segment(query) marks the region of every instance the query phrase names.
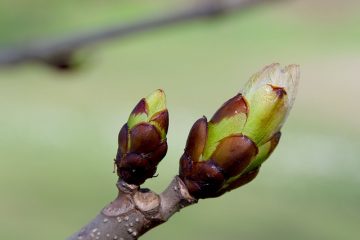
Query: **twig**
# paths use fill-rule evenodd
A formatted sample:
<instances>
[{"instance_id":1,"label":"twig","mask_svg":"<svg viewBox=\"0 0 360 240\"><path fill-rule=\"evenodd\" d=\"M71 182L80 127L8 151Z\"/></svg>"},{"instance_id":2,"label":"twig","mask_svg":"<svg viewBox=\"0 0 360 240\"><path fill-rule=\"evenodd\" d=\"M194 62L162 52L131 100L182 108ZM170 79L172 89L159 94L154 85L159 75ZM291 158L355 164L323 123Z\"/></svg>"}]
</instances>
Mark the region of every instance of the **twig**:
<instances>
[{"instance_id":1,"label":"twig","mask_svg":"<svg viewBox=\"0 0 360 240\"><path fill-rule=\"evenodd\" d=\"M35 43L28 47L9 49L0 52L0 66L16 65L32 61L44 63L59 69L67 69L72 67L73 63L73 56L76 51L82 48L90 46L116 38L119 39L126 37L132 34L143 32L170 25L183 22L226 14L232 11L239 10L265 2L270 2L265 0L207 0L200 4L196 5L183 10L176 11L172 13L158 16L150 19L142 20L123 25L124 24L105 29L101 29L91 32L82 34L53 42L43 42Z\"/></svg>"},{"instance_id":2,"label":"twig","mask_svg":"<svg viewBox=\"0 0 360 240\"><path fill-rule=\"evenodd\" d=\"M185 207L197 202L188 192L186 187L182 182L180 178L175 177L166 190L159 195L147 189L141 189L134 185L130 185L120 180L117 185L119 192L118 197L106 207L102 211L99 215L94 218L90 223L85 226L78 232L67 239L70 240L92 240L96 239L101 240L132 240L136 239L151 229L165 222L176 212Z\"/></svg>"}]
</instances>

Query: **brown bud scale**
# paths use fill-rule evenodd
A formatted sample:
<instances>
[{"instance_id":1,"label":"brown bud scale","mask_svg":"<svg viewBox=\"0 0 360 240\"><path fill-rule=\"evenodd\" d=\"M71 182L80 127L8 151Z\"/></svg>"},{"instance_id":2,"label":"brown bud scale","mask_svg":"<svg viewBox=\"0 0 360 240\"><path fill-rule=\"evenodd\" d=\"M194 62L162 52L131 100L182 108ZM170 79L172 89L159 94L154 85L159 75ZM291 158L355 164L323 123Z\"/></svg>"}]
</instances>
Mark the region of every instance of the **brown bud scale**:
<instances>
[{"instance_id":1,"label":"brown bud scale","mask_svg":"<svg viewBox=\"0 0 360 240\"><path fill-rule=\"evenodd\" d=\"M219 122L225 118L228 118L240 113L243 113L248 114L248 108L247 103L244 97L240 93L235 96L224 103L217 111L212 118L210 122L214 123L218 123Z\"/></svg>"},{"instance_id":2,"label":"brown bud scale","mask_svg":"<svg viewBox=\"0 0 360 240\"><path fill-rule=\"evenodd\" d=\"M153 125L146 123L141 123L133 127L130 131L130 152L143 153L148 153L155 150L155 148L159 145L161 141L161 137L159 132Z\"/></svg>"},{"instance_id":3,"label":"brown bud scale","mask_svg":"<svg viewBox=\"0 0 360 240\"><path fill-rule=\"evenodd\" d=\"M120 178L130 184L140 185L145 182L146 179L153 177L156 172L157 166L158 164L166 154L167 150L167 144L166 140L162 140L158 129L152 125L147 123L141 123L129 130L126 123L119 133L119 147L115 161L117 168L117 172Z\"/></svg>"},{"instance_id":4,"label":"brown bud scale","mask_svg":"<svg viewBox=\"0 0 360 240\"><path fill-rule=\"evenodd\" d=\"M207 123L207 119L205 117L198 119L194 124L191 129L188 137L185 149L185 151L193 161L198 161L204 149L206 143L208 127Z\"/></svg>"},{"instance_id":5,"label":"brown bud scale","mask_svg":"<svg viewBox=\"0 0 360 240\"><path fill-rule=\"evenodd\" d=\"M168 128L169 118L168 111L166 110L159 112L155 114L154 114L150 120L150 122L156 122L156 123L160 128L164 130L165 134L166 133L168 132Z\"/></svg>"},{"instance_id":6,"label":"brown bud scale","mask_svg":"<svg viewBox=\"0 0 360 240\"><path fill-rule=\"evenodd\" d=\"M254 156L258 153L258 149L255 143L245 136L241 135L233 135L223 139L217 147L217 148L211 157L211 159L215 162L221 167L228 178L235 176L241 173L249 164Z\"/></svg>"},{"instance_id":7,"label":"brown bud scale","mask_svg":"<svg viewBox=\"0 0 360 240\"><path fill-rule=\"evenodd\" d=\"M136 115L144 113L147 114L147 109L146 102L145 98L144 98L139 101L139 102L134 108L131 113L132 115Z\"/></svg>"}]
</instances>

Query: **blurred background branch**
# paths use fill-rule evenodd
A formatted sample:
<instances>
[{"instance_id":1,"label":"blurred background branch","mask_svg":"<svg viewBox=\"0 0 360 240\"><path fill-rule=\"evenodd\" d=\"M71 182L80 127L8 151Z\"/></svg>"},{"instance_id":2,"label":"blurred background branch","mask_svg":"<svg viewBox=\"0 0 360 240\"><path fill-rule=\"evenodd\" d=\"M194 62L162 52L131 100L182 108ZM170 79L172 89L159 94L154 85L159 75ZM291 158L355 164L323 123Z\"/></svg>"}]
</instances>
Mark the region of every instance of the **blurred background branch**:
<instances>
[{"instance_id":1,"label":"blurred background branch","mask_svg":"<svg viewBox=\"0 0 360 240\"><path fill-rule=\"evenodd\" d=\"M33 43L29 46L25 47L6 49L0 51L0 67L17 65L29 62L36 62L43 63L60 70L68 70L74 68L76 61L74 61L74 54L79 50L97 44L114 39L118 40L133 34L147 31L174 24L206 18L213 18L233 12L243 10L261 3L270 2L270 0L205 0L187 8L169 13L162 14L148 19L140 20L126 24L121 23L119 25L103 29L94 30L94 31L73 36L61 40L50 42L41 41Z\"/></svg>"}]
</instances>

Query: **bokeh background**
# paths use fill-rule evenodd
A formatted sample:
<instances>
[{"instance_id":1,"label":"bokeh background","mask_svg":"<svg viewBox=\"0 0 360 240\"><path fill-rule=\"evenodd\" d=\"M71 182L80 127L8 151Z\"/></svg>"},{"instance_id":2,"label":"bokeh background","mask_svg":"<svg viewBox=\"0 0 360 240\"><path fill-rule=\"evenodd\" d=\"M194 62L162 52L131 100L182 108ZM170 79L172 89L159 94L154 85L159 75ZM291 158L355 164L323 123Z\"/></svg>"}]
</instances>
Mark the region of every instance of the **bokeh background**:
<instances>
[{"instance_id":1,"label":"bokeh background","mask_svg":"<svg viewBox=\"0 0 360 240\"><path fill-rule=\"evenodd\" d=\"M184 24L142 34L119 41L112 41L85 53L85 62L79 70L68 73L61 73L40 65L34 64L0 70L0 239L65 239L99 212L102 207L116 196L115 182L117 178L112 172L118 131L137 101L155 89L162 88L167 93L171 122L168 139L170 151L158 168L159 177L150 180L144 185L160 192L177 173L179 156L181 156L188 132L193 122L202 115L210 116L227 99L235 94L249 77L265 65L275 62L284 64L296 63L301 65L301 82L297 100L283 132L282 140L271 158L264 165L258 178L250 184L216 199L205 200L178 213L166 223L145 235L142 239L195 239L199 240L231 239L266 240L275 239L301 239L354 240L359 238L360 214L360 140L359 76L360 62L360 1L295 0L259 7L226 17ZM84 31L151 16L159 12L172 10L193 2L156 0L149 1L119 0L56 1L40 0L0 0L0 49L24 44L39 39L55 39Z\"/></svg>"}]
</instances>

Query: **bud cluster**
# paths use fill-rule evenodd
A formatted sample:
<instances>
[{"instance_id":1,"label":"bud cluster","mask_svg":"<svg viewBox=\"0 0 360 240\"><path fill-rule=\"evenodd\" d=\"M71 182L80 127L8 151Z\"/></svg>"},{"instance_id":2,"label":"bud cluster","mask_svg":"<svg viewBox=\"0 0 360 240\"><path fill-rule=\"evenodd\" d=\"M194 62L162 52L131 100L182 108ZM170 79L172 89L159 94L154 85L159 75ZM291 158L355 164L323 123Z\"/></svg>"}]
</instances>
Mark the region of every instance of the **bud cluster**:
<instances>
[{"instance_id":1,"label":"bud cluster","mask_svg":"<svg viewBox=\"0 0 360 240\"><path fill-rule=\"evenodd\" d=\"M127 122L121 129L118 136L118 148L115 163L117 167L117 173L121 179L130 184L140 185L148 178L153 177L156 172L157 166L166 154L167 150L167 145L166 136L168 129L169 118L165 103L165 95L162 90L158 90L147 97L140 100L131 113Z\"/></svg>"},{"instance_id":2,"label":"bud cluster","mask_svg":"<svg viewBox=\"0 0 360 240\"><path fill-rule=\"evenodd\" d=\"M190 131L185 150L180 160L180 167L179 174L192 195L197 198L206 198L219 196L226 192L246 184L255 178L261 165L271 154L279 142L281 134L280 130L294 102L299 76L299 70L297 65L292 65L282 68L276 63L265 68L250 79L242 93L235 96L223 104L209 121L204 117L197 120Z\"/></svg>"}]
</instances>

